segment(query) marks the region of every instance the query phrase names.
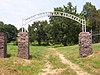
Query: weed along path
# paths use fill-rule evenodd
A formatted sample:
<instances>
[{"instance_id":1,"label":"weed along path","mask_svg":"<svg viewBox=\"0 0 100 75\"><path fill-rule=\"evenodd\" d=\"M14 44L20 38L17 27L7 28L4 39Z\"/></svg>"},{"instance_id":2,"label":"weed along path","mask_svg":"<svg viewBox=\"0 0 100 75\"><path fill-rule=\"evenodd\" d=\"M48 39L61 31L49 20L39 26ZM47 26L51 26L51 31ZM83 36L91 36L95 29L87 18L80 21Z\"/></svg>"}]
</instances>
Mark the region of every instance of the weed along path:
<instances>
[{"instance_id":1,"label":"weed along path","mask_svg":"<svg viewBox=\"0 0 100 75\"><path fill-rule=\"evenodd\" d=\"M81 68L77 65L73 63L69 60L65 58L63 54L59 53L55 48L49 48L48 51L47 55L48 54L47 56L46 54L46 62L44 67L39 74L40 75L61 75L62 73L66 68L52 68L54 67L50 62L48 59L49 59L49 55L51 52L51 55L55 55L59 57L61 63L64 64L69 65L69 66L72 70L73 71L77 74L75 75L93 75L86 72ZM54 59L53 61L55 61ZM64 75L65 75L65 74L64 73ZM67 74L66 73L66 75L67 75Z\"/></svg>"}]
</instances>

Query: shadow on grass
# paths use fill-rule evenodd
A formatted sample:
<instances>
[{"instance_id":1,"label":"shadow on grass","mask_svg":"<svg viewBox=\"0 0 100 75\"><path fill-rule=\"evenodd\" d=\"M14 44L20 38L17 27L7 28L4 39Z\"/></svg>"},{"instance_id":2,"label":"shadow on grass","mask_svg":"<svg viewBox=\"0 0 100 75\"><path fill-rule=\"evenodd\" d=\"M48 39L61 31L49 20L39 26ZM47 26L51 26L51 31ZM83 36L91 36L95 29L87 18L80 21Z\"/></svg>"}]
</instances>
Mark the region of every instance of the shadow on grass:
<instances>
[{"instance_id":1,"label":"shadow on grass","mask_svg":"<svg viewBox=\"0 0 100 75\"><path fill-rule=\"evenodd\" d=\"M48 44L40 44L42 45L36 44L30 44L30 46L51 46Z\"/></svg>"},{"instance_id":2,"label":"shadow on grass","mask_svg":"<svg viewBox=\"0 0 100 75\"><path fill-rule=\"evenodd\" d=\"M29 60L32 60L33 59L32 55L29 55Z\"/></svg>"},{"instance_id":3,"label":"shadow on grass","mask_svg":"<svg viewBox=\"0 0 100 75\"><path fill-rule=\"evenodd\" d=\"M10 58L11 56L11 54L7 54L6 58Z\"/></svg>"},{"instance_id":4,"label":"shadow on grass","mask_svg":"<svg viewBox=\"0 0 100 75\"><path fill-rule=\"evenodd\" d=\"M53 46L53 48L63 47L65 46Z\"/></svg>"}]
</instances>

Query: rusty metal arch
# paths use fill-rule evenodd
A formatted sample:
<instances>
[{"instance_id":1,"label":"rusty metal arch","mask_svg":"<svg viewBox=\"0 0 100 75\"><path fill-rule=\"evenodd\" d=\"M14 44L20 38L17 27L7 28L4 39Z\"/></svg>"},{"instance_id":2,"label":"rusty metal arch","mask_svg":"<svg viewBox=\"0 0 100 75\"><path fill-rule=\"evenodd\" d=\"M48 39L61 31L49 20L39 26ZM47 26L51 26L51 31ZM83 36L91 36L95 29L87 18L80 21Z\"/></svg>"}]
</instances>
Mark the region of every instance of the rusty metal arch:
<instances>
[{"instance_id":1,"label":"rusty metal arch","mask_svg":"<svg viewBox=\"0 0 100 75\"><path fill-rule=\"evenodd\" d=\"M86 32L86 23L85 19L82 19L72 14L71 14L64 12L55 11L53 12L45 12L34 15L22 20L22 33L23 31L24 25L28 24L30 22L36 19L47 16L57 16L66 17L75 21L81 24L82 26L82 32Z\"/></svg>"}]
</instances>

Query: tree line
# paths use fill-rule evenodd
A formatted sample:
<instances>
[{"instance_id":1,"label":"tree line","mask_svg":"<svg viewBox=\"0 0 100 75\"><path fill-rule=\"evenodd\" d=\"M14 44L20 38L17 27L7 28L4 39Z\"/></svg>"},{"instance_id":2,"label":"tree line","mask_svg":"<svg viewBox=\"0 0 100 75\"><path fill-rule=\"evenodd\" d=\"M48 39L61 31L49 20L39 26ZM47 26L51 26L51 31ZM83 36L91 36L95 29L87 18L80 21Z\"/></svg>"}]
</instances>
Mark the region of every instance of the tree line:
<instances>
[{"instance_id":1,"label":"tree line","mask_svg":"<svg viewBox=\"0 0 100 75\"><path fill-rule=\"evenodd\" d=\"M8 43L12 41L16 41L18 31L16 27L14 25L8 24L4 24L1 20L0 22L0 32L5 32L7 35L7 41Z\"/></svg>"},{"instance_id":2,"label":"tree line","mask_svg":"<svg viewBox=\"0 0 100 75\"><path fill-rule=\"evenodd\" d=\"M70 19L64 17L54 16L50 16L49 19L49 24L47 20L43 21L40 21L34 22L30 25L29 25L28 29L29 33L30 43L33 44L34 42L38 42L38 45L49 45L60 44L65 45L63 46L77 44L78 42L78 35L81 31L81 24L78 23ZM83 9L81 13L78 13L77 10L77 6L73 6L71 2L70 1L67 5L63 5L63 7L58 7L54 8L54 11L57 11L69 13L77 16L78 17L86 19L87 25L87 31L90 32L92 31L93 34L98 33L100 33L100 9L96 9L96 7L95 6L90 3L92 2L86 2L86 3L83 7ZM2 23L4 22L0 22L0 31L3 31L7 33L8 41L9 42L14 41L12 40L16 40L17 36L17 34L21 29L21 27L18 31L17 29L14 25L8 24L9 25ZM100 36L96 36L92 39L95 39L94 43L99 42L100 42Z\"/></svg>"}]
</instances>

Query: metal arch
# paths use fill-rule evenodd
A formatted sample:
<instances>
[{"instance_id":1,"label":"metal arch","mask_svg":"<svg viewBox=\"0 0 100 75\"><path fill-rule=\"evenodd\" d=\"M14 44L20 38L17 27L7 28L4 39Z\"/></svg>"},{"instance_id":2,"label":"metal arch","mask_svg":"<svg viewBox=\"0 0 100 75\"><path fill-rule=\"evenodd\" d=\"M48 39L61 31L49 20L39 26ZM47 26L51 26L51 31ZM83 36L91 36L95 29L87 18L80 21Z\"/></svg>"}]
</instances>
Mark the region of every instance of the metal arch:
<instances>
[{"instance_id":1,"label":"metal arch","mask_svg":"<svg viewBox=\"0 0 100 75\"><path fill-rule=\"evenodd\" d=\"M75 21L81 24L82 24L82 32L86 32L86 21L85 20L78 17L74 15L64 12L55 11L53 12L45 12L34 15L29 17L25 19L23 19L23 20L22 24L23 22L22 26L26 25L27 24L33 20L43 17L48 16L57 16L66 17ZM24 28L23 26L22 28Z\"/></svg>"}]
</instances>

